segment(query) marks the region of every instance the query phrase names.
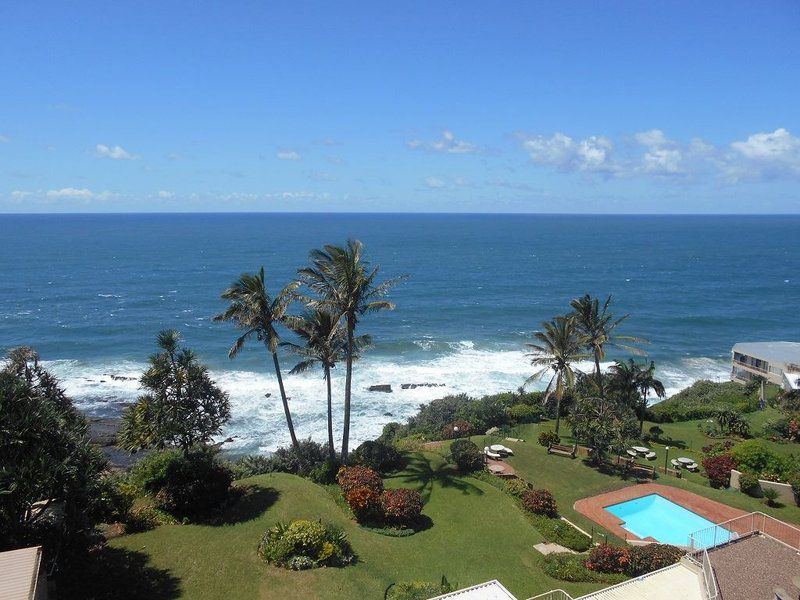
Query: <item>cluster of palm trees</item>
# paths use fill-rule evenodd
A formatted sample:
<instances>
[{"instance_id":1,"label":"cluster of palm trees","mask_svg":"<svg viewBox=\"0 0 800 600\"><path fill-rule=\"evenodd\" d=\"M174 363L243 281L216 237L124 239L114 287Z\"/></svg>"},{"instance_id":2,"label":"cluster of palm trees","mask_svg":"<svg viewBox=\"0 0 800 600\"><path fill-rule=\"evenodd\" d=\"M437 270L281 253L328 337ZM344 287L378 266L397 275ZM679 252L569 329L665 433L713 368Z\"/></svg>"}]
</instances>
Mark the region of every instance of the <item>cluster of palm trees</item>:
<instances>
[{"instance_id":1,"label":"cluster of palm trees","mask_svg":"<svg viewBox=\"0 0 800 600\"><path fill-rule=\"evenodd\" d=\"M546 398L554 397L556 418L555 431L559 431L561 408L561 402L566 391L574 387L576 376L576 363L590 359L594 362L594 386L596 395L601 398L611 393L637 411L641 430L647 405L648 393L652 391L659 397L664 396L664 385L654 377L655 366L652 361L649 365L640 365L630 359L626 362L618 362L611 367L610 377L606 380L601 371L601 361L606 357L606 348L612 346L637 354L643 354L642 350L634 345L649 343L644 339L618 334L617 329L628 315L617 318L609 310L612 300L611 295L601 304L599 299L587 294L570 302L572 312L542 324L542 329L534 333L535 342L526 344L535 372L525 381L526 385L549 374L550 378L546 388Z\"/></svg>"},{"instance_id":2,"label":"cluster of palm trees","mask_svg":"<svg viewBox=\"0 0 800 600\"><path fill-rule=\"evenodd\" d=\"M342 246L328 245L309 253L310 264L298 270L298 277L272 296L268 293L263 266L257 273L245 273L221 294L229 303L229 307L214 320L234 322L242 332L230 349L229 356L234 358L248 340L253 339L264 344L273 362L292 446L299 453L299 446L281 372L278 350L280 346L300 357L290 374L300 373L319 364L322 368L327 387L328 451L331 459L335 459L331 370L342 359L346 365L341 453L342 461L347 462L349 447L353 362L371 343L370 336L357 336L356 331L362 316L370 312L393 309L394 305L383 298L403 277L377 283L379 267L372 267L363 254L363 244L357 240L350 240ZM279 326L297 333L299 343L280 340ZM289 309L297 301L305 307L302 315L289 315Z\"/></svg>"}]
</instances>

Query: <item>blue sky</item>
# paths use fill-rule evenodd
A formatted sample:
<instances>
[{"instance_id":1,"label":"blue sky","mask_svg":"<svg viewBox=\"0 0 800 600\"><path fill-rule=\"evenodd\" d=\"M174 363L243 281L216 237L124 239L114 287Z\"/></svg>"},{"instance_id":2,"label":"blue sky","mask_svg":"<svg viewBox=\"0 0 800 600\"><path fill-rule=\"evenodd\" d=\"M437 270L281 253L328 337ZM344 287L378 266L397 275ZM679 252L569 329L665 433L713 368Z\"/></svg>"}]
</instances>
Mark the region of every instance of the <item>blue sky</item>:
<instances>
[{"instance_id":1,"label":"blue sky","mask_svg":"<svg viewBox=\"0 0 800 600\"><path fill-rule=\"evenodd\" d=\"M800 213L800 2L468 2L219 2L5 2L0 5L4 34L0 62L0 212L221 211L379 211L642 213Z\"/></svg>"}]
</instances>

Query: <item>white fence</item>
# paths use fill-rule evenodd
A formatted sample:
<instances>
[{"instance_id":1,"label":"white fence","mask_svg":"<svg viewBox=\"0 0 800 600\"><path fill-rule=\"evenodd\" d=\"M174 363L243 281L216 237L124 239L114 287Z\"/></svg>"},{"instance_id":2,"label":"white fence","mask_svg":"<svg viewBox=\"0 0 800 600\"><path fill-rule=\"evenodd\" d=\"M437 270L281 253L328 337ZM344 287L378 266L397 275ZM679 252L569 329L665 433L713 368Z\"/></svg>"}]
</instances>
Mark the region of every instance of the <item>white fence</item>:
<instances>
[{"instance_id":1,"label":"white fence","mask_svg":"<svg viewBox=\"0 0 800 600\"><path fill-rule=\"evenodd\" d=\"M528 599L529 600L574 600L570 595L561 589L558 589L547 592L538 595Z\"/></svg>"},{"instance_id":2,"label":"white fence","mask_svg":"<svg viewBox=\"0 0 800 600\"><path fill-rule=\"evenodd\" d=\"M689 537L690 544L689 554L698 560L702 551L726 544L741 538L756 534L766 535L800 552L800 529L760 512L756 512L741 516L693 533Z\"/></svg>"}]
</instances>

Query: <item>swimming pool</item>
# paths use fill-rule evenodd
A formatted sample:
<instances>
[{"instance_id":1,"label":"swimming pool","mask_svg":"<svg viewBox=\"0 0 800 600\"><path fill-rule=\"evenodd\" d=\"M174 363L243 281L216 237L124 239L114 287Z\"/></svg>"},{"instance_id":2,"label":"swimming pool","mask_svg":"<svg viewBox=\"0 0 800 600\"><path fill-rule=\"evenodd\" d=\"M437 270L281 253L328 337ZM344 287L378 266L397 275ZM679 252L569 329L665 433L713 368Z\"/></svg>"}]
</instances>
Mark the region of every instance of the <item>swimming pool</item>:
<instances>
[{"instance_id":1,"label":"swimming pool","mask_svg":"<svg viewBox=\"0 0 800 600\"><path fill-rule=\"evenodd\" d=\"M715 523L655 493L635 499L604 507L609 512L623 521L622 527L640 538L651 537L662 543L666 543L681 546L689 546L689 534L703 529L714 527ZM728 531L720 528L724 534L730 535Z\"/></svg>"}]
</instances>

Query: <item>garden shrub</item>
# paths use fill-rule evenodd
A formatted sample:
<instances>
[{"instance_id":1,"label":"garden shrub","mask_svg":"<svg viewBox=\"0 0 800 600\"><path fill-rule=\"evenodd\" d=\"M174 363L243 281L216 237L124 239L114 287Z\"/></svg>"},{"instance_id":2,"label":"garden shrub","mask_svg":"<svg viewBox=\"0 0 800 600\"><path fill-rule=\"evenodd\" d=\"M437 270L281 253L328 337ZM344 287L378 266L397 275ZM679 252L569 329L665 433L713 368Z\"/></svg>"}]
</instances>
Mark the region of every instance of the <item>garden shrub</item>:
<instances>
[{"instance_id":1,"label":"garden shrub","mask_svg":"<svg viewBox=\"0 0 800 600\"><path fill-rule=\"evenodd\" d=\"M538 437L538 442L541 446L545 447L549 447L551 445L556 445L560 443L560 436L552 431L542 431Z\"/></svg>"},{"instance_id":2,"label":"garden shrub","mask_svg":"<svg viewBox=\"0 0 800 600\"><path fill-rule=\"evenodd\" d=\"M259 543L258 552L262 559L277 566L295 570L300 570L323 566L341 566L351 563L355 557L345 534L335 527L320 521L296 520L289 524L279 523L267 530Z\"/></svg>"},{"instance_id":3,"label":"garden shrub","mask_svg":"<svg viewBox=\"0 0 800 600\"><path fill-rule=\"evenodd\" d=\"M711 486L715 488L727 488L730 484L730 480L731 470L737 467L737 463L731 454L725 453L706 457L702 462L703 467L709 480Z\"/></svg>"},{"instance_id":4,"label":"garden shrub","mask_svg":"<svg viewBox=\"0 0 800 600\"><path fill-rule=\"evenodd\" d=\"M567 548L580 552L588 550L591 545L591 538L582 533L568 523L560 519L550 517L543 515L529 513L527 517L531 523L539 532L546 541L558 544Z\"/></svg>"},{"instance_id":5,"label":"garden shrub","mask_svg":"<svg viewBox=\"0 0 800 600\"><path fill-rule=\"evenodd\" d=\"M540 563L544 572L552 578L570 582L587 582L613 584L626 580L625 575L602 573L588 569L585 564L585 556L568 553L553 553L543 557Z\"/></svg>"},{"instance_id":6,"label":"garden shrub","mask_svg":"<svg viewBox=\"0 0 800 600\"><path fill-rule=\"evenodd\" d=\"M794 471L787 479L787 483L789 483L792 489L794 495L795 503L800 507L800 473Z\"/></svg>"},{"instance_id":7,"label":"garden shrub","mask_svg":"<svg viewBox=\"0 0 800 600\"><path fill-rule=\"evenodd\" d=\"M472 428L469 422L465 420L457 420L445 426L442 431L442 439L456 439L469 437L472 433Z\"/></svg>"},{"instance_id":8,"label":"garden shrub","mask_svg":"<svg viewBox=\"0 0 800 600\"><path fill-rule=\"evenodd\" d=\"M454 587L443 577L440 583L421 581L400 582L393 585L388 589L385 596L386 600L425 600L454 591Z\"/></svg>"},{"instance_id":9,"label":"garden shrub","mask_svg":"<svg viewBox=\"0 0 800 600\"><path fill-rule=\"evenodd\" d=\"M105 523L126 522L137 494L137 489L126 474L115 473L102 476L95 487L95 494L90 498L89 513L95 521Z\"/></svg>"},{"instance_id":10,"label":"garden shrub","mask_svg":"<svg viewBox=\"0 0 800 600\"><path fill-rule=\"evenodd\" d=\"M685 550L675 546L667 544L649 544L640 546L632 546L628 549L629 555L629 561L626 574L632 577L640 576L669 566L678 562L685 554Z\"/></svg>"},{"instance_id":11,"label":"garden shrub","mask_svg":"<svg viewBox=\"0 0 800 600\"><path fill-rule=\"evenodd\" d=\"M522 505L528 511L537 514L545 515L549 517L554 517L558 516L557 506L556 501L552 493L546 489L535 489L525 492L522 498Z\"/></svg>"},{"instance_id":12,"label":"garden shrub","mask_svg":"<svg viewBox=\"0 0 800 600\"><path fill-rule=\"evenodd\" d=\"M780 497L779 492L775 489L770 487L762 490L762 495L765 500L766 504L771 507L777 506L777 502Z\"/></svg>"},{"instance_id":13,"label":"garden shrub","mask_svg":"<svg viewBox=\"0 0 800 600\"><path fill-rule=\"evenodd\" d=\"M739 478L739 488L741 492L753 497L760 497L762 492L761 487L759 483L759 479L757 475L749 472L742 472Z\"/></svg>"},{"instance_id":14,"label":"garden shrub","mask_svg":"<svg viewBox=\"0 0 800 600\"><path fill-rule=\"evenodd\" d=\"M730 409L745 413L752 412L758 408L758 399L749 397L742 386L735 382L714 382L707 380L700 380L669 398L650 407L647 412L648 419L658 423L712 418L720 410Z\"/></svg>"},{"instance_id":15,"label":"garden shrub","mask_svg":"<svg viewBox=\"0 0 800 600\"><path fill-rule=\"evenodd\" d=\"M381 520L382 514L381 495L373 489L369 487L355 487L344 493L345 500L359 522L371 522L377 520Z\"/></svg>"},{"instance_id":16,"label":"garden shrub","mask_svg":"<svg viewBox=\"0 0 800 600\"><path fill-rule=\"evenodd\" d=\"M178 522L173 516L155 507L148 503L133 506L128 513L125 523L125 529L126 533L134 533L148 531L153 529L162 525L177 524Z\"/></svg>"},{"instance_id":17,"label":"garden shrub","mask_svg":"<svg viewBox=\"0 0 800 600\"><path fill-rule=\"evenodd\" d=\"M403 488L398 489L388 489L384 491L381 499L382 511L385 518L389 523L400 525L409 525L419 520L423 505L421 494L415 490Z\"/></svg>"},{"instance_id":18,"label":"garden shrub","mask_svg":"<svg viewBox=\"0 0 800 600\"><path fill-rule=\"evenodd\" d=\"M379 473L369 467L357 466L346 466L340 468L337 475L337 481L345 494L357 488L367 488L373 491L378 497L383 491L383 481Z\"/></svg>"},{"instance_id":19,"label":"garden shrub","mask_svg":"<svg viewBox=\"0 0 800 600\"><path fill-rule=\"evenodd\" d=\"M232 472L235 479L242 479L258 475L269 473L274 471L273 464L269 457L262 455L245 455L229 463L229 467Z\"/></svg>"},{"instance_id":20,"label":"garden shrub","mask_svg":"<svg viewBox=\"0 0 800 600\"><path fill-rule=\"evenodd\" d=\"M787 469L788 463L783 457L778 455L769 448L764 441L757 439L753 439L739 443L732 448L731 454L741 468L756 473L764 473L768 472L776 475L780 477Z\"/></svg>"},{"instance_id":21,"label":"garden shrub","mask_svg":"<svg viewBox=\"0 0 800 600\"><path fill-rule=\"evenodd\" d=\"M461 472L469 472L478 470L482 468L484 459L483 455L476 445L472 441L465 439L458 439L453 442L450 447L451 458Z\"/></svg>"},{"instance_id":22,"label":"garden shrub","mask_svg":"<svg viewBox=\"0 0 800 600\"><path fill-rule=\"evenodd\" d=\"M407 435L408 433L408 427L397 422L390 422L383 427L381 435L377 439L377 441L387 444L392 445L399 439Z\"/></svg>"},{"instance_id":23,"label":"garden shrub","mask_svg":"<svg viewBox=\"0 0 800 600\"><path fill-rule=\"evenodd\" d=\"M154 498L156 507L179 517L196 517L219 507L229 496L230 487L233 479L231 471L218 459L216 450L204 446L190 449L185 455L182 451L170 450L152 454L136 464L131 473L131 482L142 490Z\"/></svg>"},{"instance_id":24,"label":"garden shrub","mask_svg":"<svg viewBox=\"0 0 800 600\"><path fill-rule=\"evenodd\" d=\"M604 543L592 548L585 563L587 568L596 571L607 573L624 573L628 571L630 562L630 553L629 548Z\"/></svg>"},{"instance_id":25,"label":"garden shrub","mask_svg":"<svg viewBox=\"0 0 800 600\"><path fill-rule=\"evenodd\" d=\"M526 423L535 423L540 421L544 410L540 405L515 404L508 408L508 415L513 422L521 424Z\"/></svg>"},{"instance_id":26,"label":"garden shrub","mask_svg":"<svg viewBox=\"0 0 800 600\"><path fill-rule=\"evenodd\" d=\"M504 480L504 491L510 495L520 500L526 492L530 490L530 485L522 479L518 478L512 478Z\"/></svg>"},{"instance_id":27,"label":"garden shrub","mask_svg":"<svg viewBox=\"0 0 800 600\"><path fill-rule=\"evenodd\" d=\"M402 457L400 453L393 445L379 440L373 441L365 441L353 452L350 458L352 464L360 466L368 467L380 473L386 473L398 469L402 467Z\"/></svg>"}]
</instances>

